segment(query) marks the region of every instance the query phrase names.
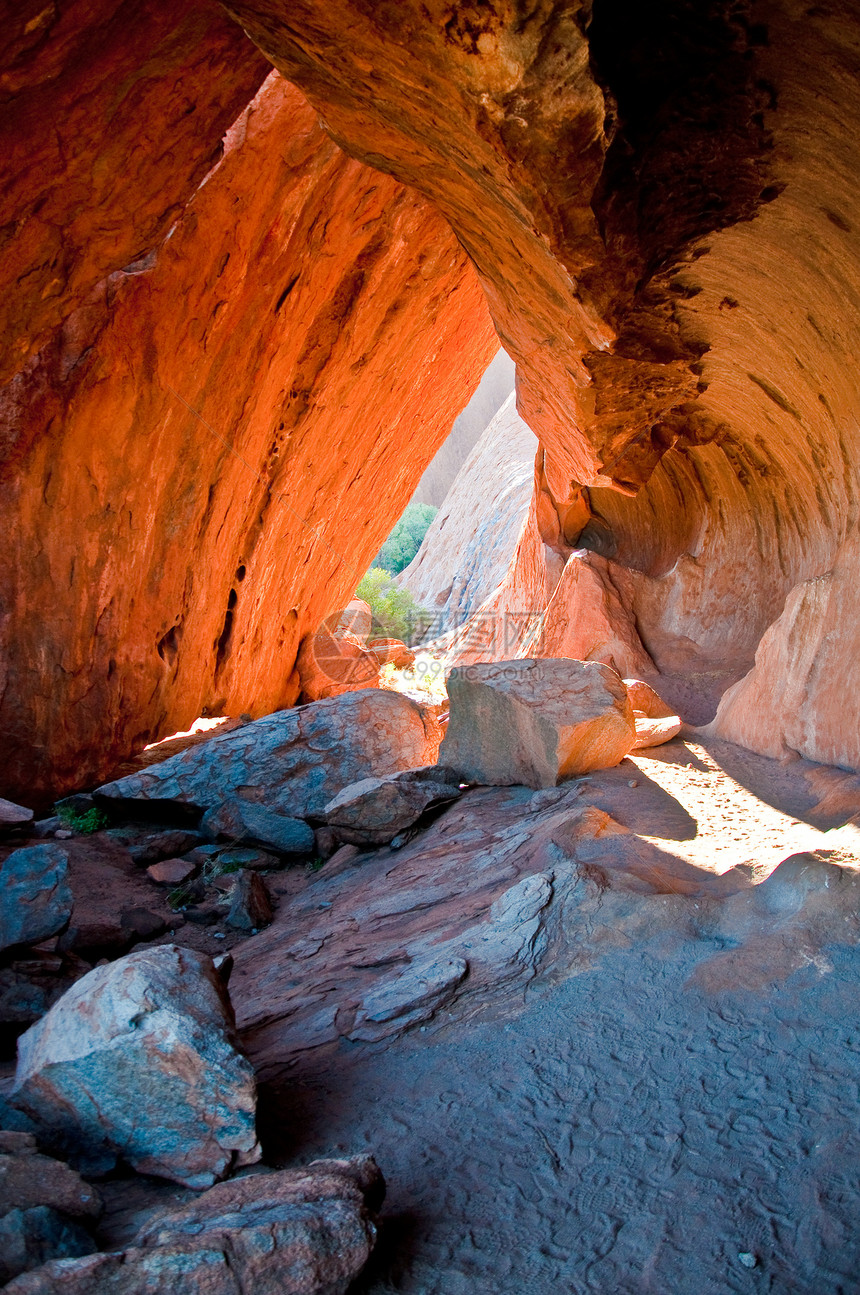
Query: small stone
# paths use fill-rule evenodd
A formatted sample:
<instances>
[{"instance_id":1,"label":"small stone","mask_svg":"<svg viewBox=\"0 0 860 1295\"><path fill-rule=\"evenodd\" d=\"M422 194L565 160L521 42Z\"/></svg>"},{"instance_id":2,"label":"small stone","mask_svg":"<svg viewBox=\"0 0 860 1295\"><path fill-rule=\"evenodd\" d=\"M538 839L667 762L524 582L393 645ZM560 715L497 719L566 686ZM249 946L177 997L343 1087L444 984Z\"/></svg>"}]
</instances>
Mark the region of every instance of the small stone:
<instances>
[{"instance_id":1,"label":"small stone","mask_svg":"<svg viewBox=\"0 0 860 1295\"><path fill-rule=\"evenodd\" d=\"M141 840L129 845L129 851L135 863L146 864L174 858L192 849L200 843L200 836L196 832L180 829L167 829L162 831L148 834Z\"/></svg>"},{"instance_id":2,"label":"small stone","mask_svg":"<svg viewBox=\"0 0 860 1295\"><path fill-rule=\"evenodd\" d=\"M751 1269L757 1267L757 1257L752 1252L739 1252L738 1257L739 1261L747 1268Z\"/></svg>"},{"instance_id":3,"label":"small stone","mask_svg":"<svg viewBox=\"0 0 860 1295\"><path fill-rule=\"evenodd\" d=\"M48 818L37 820L33 825L31 829L32 835L38 838L48 838L54 836L57 830L61 828L61 819L57 816L53 816Z\"/></svg>"},{"instance_id":4,"label":"small stone","mask_svg":"<svg viewBox=\"0 0 860 1295\"><path fill-rule=\"evenodd\" d=\"M220 919L221 915L216 907L206 907L193 905L186 908L183 915L186 921L196 925L213 925Z\"/></svg>"},{"instance_id":5,"label":"small stone","mask_svg":"<svg viewBox=\"0 0 860 1295\"><path fill-rule=\"evenodd\" d=\"M120 926L123 931L128 932L131 942L154 939L166 930L166 922L162 917L143 907L134 907L120 911Z\"/></svg>"},{"instance_id":6,"label":"small stone","mask_svg":"<svg viewBox=\"0 0 860 1295\"><path fill-rule=\"evenodd\" d=\"M637 780L633 779L628 781L628 787L635 788L639 785Z\"/></svg>"},{"instance_id":7,"label":"small stone","mask_svg":"<svg viewBox=\"0 0 860 1295\"><path fill-rule=\"evenodd\" d=\"M22 827L32 822L34 818L33 811L0 797L0 832Z\"/></svg>"},{"instance_id":8,"label":"small stone","mask_svg":"<svg viewBox=\"0 0 860 1295\"><path fill-rule=\"evenodd\" d=\"M234 929L252 931L267 925L271 922L273 914L271 899L264 882L259 874L251 871L243 871L238 874L231 896L231 903L226 923Z\"/></svg>"},{"instance_id":9,"label":"small stone","mask_svg":"<svg viewBox=\"0 0 860 1295\"><path fill-rule=\"evenodd\" d=\"M227 871L235 871L242 867L258 871L278 870L282 867L282 861L278 856L258 847L220 849L217 857L216 866Z\"/></svg>"},{"instance_id":10,"label":"small stone","mask_svg":"<svg viewBox=\"0 0 860 1295\"><path fill-rule=\"evenodd\" d=\"M66 840L72 838L74 834L71 830L64 828L58 828L54 834L57 839Z\"/></svg>"},{"instance_id":11,"label":"small stone","mask_svg":"<svg viewBox=\"0 0 860 1295\"><path fill-rule=\"evenodd\" d=\"M195 863L183 859L173 858L149 866L146 871L151 880L161 885L177 886L192 877L197 870Z\"/></svg>"}]
</instances>

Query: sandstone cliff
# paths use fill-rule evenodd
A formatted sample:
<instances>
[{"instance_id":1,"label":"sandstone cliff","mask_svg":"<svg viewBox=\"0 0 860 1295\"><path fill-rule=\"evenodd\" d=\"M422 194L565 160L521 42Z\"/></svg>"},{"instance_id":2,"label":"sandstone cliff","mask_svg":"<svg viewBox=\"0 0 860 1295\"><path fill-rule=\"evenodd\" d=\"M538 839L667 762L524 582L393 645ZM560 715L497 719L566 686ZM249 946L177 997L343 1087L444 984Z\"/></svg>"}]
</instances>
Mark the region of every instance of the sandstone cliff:
<instances>
[{"instance_id":1,"label":"sandstone cliff","mask_svg":"<svg viewBox=\"0 0 860 1295\"><path fill-rule=\"evenodd\" d=\"M675 4L648 10L616 0L587 5L546 0L524 16L502 1L456 11L411 0L396 9L347 4L348 14L301 0L286 14L276 0L240 0L231 6L271 58L306 91L341 144L432 196L476 262L504 346L517 361L519 410L541 438L544 455L534 509L535 534L521 550L520 575L553 587L573 550L598 554L640 645L663 672L720 672L727 681L749 671L765 630L801 599L808 633L826 639L830 602L803 594L807 582L829 573L856 516L859 310L854 285L859 254L857 226L860 47L856 8L846 1L812 9L783 0ZM799 745L856 768L854 748L833 730ZM787 641L779 656L794 697L809 670L802 654ZM843 617L852 625L860 613L847 587ZM761 744L759 721L743 723L744 740ZM854 727L860 726L860 702L846 700Z\"/></svg>"}]
</instances>

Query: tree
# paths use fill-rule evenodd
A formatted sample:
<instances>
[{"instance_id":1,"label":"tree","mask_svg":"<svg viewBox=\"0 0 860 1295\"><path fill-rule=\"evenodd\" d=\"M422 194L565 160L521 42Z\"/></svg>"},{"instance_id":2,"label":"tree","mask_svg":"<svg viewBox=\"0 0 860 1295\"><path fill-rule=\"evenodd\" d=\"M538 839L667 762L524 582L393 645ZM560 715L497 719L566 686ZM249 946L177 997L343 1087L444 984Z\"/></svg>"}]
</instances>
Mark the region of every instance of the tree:
<instances>
[{"instance_id":1,"label":"tree","mask_svg":"<svg viewBox=\"0 0 860 1295\"><path fill-rule=\"evenodd\" d=\"M373 616L372 633L375 637L386 637L399 639L409 644L421 638L430 622L430 615L419 605L408 591L397 587L391 575L380 567L371 567L357 587L356 596L369 604Z\"/></svg>"},{"instance_id":2,"label":"tree","mask_svg":"<svg viewBox=\"0 0 860 1295\"><path fill-rule=\"evenodd\" d=\"M406 567L416 555L426 533L438 510L432 505L416 503L409 503L373 562L371 569L380 568L395 576Z\"/></svg>"}]
</instances>

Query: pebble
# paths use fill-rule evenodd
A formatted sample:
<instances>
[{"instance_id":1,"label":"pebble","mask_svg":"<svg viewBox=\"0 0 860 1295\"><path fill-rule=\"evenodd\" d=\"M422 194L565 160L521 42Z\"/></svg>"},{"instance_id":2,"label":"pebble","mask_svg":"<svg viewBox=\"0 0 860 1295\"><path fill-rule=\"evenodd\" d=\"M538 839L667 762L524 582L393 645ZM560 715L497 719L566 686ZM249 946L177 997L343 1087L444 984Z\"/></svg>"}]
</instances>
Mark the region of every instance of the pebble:
<instances>
[{"instance_id":1,"label":"pebble","mask_svg":"<svg viewBox=\"0 0 860 1295\"><path fill-rule=\"evenodd\" d=\"M634 788L638 787L638 781L634 779L628 781L628 785L630 788Z\"/></svg>"},{"instance_id":2,"label":"pebble","mask_svg":"<svg viewBox=\"0 0 860 1295\"><path fill-rule=\"evenodd\" d=\"M739 1252L738 1257L739 1261L746 1267L751 1269L757 1266L757 1260L755 1254L748 1252Z\"/></svg>"}]
</instances>

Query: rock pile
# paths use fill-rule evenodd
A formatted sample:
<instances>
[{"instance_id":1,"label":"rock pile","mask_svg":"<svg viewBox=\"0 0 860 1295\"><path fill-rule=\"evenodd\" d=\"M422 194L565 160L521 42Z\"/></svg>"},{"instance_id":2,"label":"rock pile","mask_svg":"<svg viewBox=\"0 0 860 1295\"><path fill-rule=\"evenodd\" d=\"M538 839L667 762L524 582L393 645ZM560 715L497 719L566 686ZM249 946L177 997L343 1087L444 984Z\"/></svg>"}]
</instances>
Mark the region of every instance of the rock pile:
<instances>
[{"instance_id":1,"label":"rock pile","mask_svg":"<svg viewBox=\"0 0 860 1295\"><path fill-rule=\"evenodd\" d=\"M67 1165L38 1152L35 1137L27 1132L0 1131L0 1283L8 1282L15 1277L52 1259L74 1258L94 1253L96 1246L89 1228L101 1215L102 1201L99 1192Z\"/></svg>"},{"instance_id":2,"label":"rock pile","mask_svg":"<svg viewBox=\"0 0 860 1295\"><path fill-rule=\"evenodd\" d=\"M302 1169L252 1175L213 1187L187 1206L155 1217L137 1233L133 1247L61 1262L51 1262L14 1280L7 1288L8 1295L92 1295L96 1291L119 1295L149 1295L156 1290L205 1291L207 1295L235 1295L239 1290L259 1295L344 1295L369 1258L376 1236L375 1217L384 1196L383 1177L371 1157L356 1157L350 1160L319 1160Z\"/></svg>"}]
</instances>

